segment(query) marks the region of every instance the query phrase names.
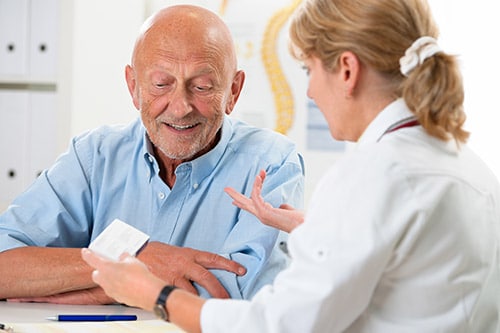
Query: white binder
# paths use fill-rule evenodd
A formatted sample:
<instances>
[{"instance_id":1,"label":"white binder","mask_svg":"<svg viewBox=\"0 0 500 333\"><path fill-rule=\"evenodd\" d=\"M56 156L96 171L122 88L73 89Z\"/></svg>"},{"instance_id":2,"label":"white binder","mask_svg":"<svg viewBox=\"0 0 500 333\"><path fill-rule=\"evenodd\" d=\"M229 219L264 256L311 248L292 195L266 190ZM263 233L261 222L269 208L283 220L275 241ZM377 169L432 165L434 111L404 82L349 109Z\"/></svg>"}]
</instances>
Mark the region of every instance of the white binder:
<instances>
[{"instance_id":1,"label":"white binder","mask_svg":"<svg viewBox=\"0 0 500 333\"><path fill-rule=\"evenodd\" d=\"M4 76L16 78L26 76L28 69L28 50L28 28L29 6L29 0L0 0L0 76Z\"/></svg>"},{"instance_id":2,"label":"white binder","mask_svg":"<svg viewBox=\"0 0 500 333\"><path fill-rule=\"evenodd\" d=\"M38 176L43 170L49 168L54 162L57 156L57 124L56 93L51 91L32 91L30 98L30 107L27 136L28 140L27 145L27 154L26 187L30 185Z\"/></svg>"},{"instance_id":3,"label":"white binder","mask_svg":"<svg viewBox=\"0 0 500 333\"><path fill-rule=\"evenodd\" d=\"M41 81L52 82L56 82L56 75L58 48L59 10L59 0L31 0L30 5L30 10L29 57L29 72L32 79Z\"/></svg>"},{"instance_id":4,"label":"white binder","mask_svg":"<svg viewBox=\"0 0 500 333\"><path fill-rule=\"evenodd\" d=\"M26 135L28 119L28 106L29 94L27 91L15 90L0 90L0 133L2 133L2 138L0 141L0 202L9 202L23 190L25 182L26 148Z\"/></svg>"}]
</instances>

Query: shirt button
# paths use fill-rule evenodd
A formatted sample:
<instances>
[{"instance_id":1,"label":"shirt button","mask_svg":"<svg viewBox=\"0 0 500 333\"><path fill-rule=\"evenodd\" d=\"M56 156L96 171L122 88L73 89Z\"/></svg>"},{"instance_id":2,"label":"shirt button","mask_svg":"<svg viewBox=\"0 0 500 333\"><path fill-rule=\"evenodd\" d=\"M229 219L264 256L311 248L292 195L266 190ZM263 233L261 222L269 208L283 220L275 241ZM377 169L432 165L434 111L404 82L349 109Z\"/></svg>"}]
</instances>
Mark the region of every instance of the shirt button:
<instances>
[{"instance_id":1,"label":"shirt button","mask_svg":"<svg viewBox=\"0 0 500 333\"><path fill-rule=\"evenodd\" d=\"M152 162L153 164L153 157L152 156L148 156L148 158L151 164Z\"/></svg>"},{"instance_id":2,"label":"shirt button","mask_svg":"<svg viewBox=\"0 0 500 333\"><path fill-rule=\"evenodd\" d=\"M200 184L196 183L194 185L193 183L193 188L196 189L197 189L199 185Z\"/></svg>"},{"instance_id":3,"label":"shirt button","mask_svg":"<svg viewBox=\"0 0 500 333\"><path fill-rule=\"evenodd\" d=\"M165 198L165 194L163 192L159 192L158 194L158 198L161 200L163 200Z\"/></svg>"}]
</instances>

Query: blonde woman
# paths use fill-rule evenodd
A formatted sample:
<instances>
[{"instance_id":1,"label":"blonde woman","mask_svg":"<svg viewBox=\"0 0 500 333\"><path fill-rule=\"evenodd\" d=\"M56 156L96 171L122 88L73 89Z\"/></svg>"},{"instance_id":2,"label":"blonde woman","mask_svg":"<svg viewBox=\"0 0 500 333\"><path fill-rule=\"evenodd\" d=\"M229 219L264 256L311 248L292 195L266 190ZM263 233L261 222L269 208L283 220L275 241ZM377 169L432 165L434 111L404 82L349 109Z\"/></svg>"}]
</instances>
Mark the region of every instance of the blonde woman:
<instances>
[{"instance_id":1,"label":"blonde woman","mask_svg":"<svg viewBox=\"0 0 500 333\"><path fill-rule=\"evenodd\" d=\"M293 261L290 266L276 277L273 285L266 286L250 301L224 300L204 300L184 291L171 288L148 272L145 266L128 255L120 263L109 263L84 249L83 258L96 269L92 277L115 299L150 310L164 303L170 321L190 332L498 332L500 305L500 230L500 189L496 178L466 144L469 134L462 128L465 118L462 105L464 94L456 59L441 49L437 42L438 32L426 2L422 0L306 0L294 16L290 30L292 53L303 63L309 74L308 96L316 102L328 123L332 136L337 139L357 142L357 149L332 166L319 184L311 200L304 221L287 209L272 208L261 200L259 189L265 177L264 172L258 177L251 198L242 197L229 190L237 205L256 214L267 224L291 231L288 246ZM129 290L141 290L136 295Z\"/></svg>"}]
</instances>

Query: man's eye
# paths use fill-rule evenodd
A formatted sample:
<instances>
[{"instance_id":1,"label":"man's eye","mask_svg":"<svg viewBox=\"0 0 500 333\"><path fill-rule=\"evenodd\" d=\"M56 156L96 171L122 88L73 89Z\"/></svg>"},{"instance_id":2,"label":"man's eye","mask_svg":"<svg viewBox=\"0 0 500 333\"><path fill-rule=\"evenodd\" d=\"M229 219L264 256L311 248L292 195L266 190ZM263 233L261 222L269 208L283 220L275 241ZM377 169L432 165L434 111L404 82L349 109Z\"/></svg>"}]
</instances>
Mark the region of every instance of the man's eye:
<instances>
[{"instance_id":1,"label":"man's eye","mask_svg":"<svg viewBox=\"0 0 500 333\"><path fill-rule=\"evenodd\" d=\"M200 92L206 92L211 90L211 86L194 86L194 90Z\"/></svg>"}]
</instances>

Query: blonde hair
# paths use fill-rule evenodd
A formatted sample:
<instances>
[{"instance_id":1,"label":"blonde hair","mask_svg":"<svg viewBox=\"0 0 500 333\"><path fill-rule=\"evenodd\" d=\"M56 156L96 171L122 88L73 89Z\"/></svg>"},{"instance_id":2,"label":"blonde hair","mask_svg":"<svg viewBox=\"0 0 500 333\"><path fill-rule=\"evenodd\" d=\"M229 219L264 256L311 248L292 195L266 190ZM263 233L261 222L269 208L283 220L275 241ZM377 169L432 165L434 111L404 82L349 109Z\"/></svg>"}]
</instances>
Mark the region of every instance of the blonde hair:
<instances>
[{"instance_id":1,"label":"blonde hair","mask_svg":"<svg viewBox=\"0 0 500 333\"><path fill-rule=\"evenodd\" d=\"M470 134L462 128L466 118L463 108L464 93L462 79L456 58L443 52L438 52L411 71L407 78L401 74L399 61L414 41L423 36L438 37L438 29L433 20L428 4L423 0L306 0L294 14L290 28L291 45L290 49L293 56L300 60L313 56L318 57L322 62L325 69L333 71L337 68L339 55L345 51L350 51L357 55L361 62L376 70L394 83L394 97L402 97L423 127L429 134L442 140L455 139L457 143L465 142Z\"/></svg>"}]
</instances>

